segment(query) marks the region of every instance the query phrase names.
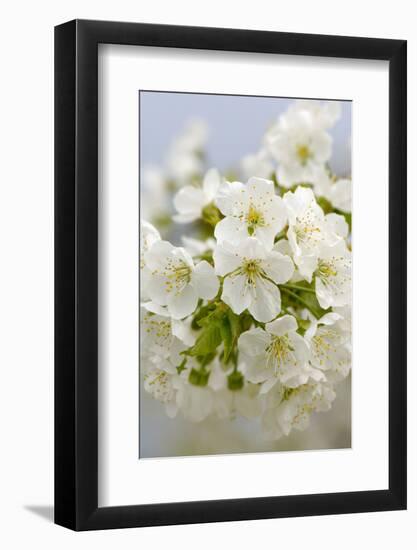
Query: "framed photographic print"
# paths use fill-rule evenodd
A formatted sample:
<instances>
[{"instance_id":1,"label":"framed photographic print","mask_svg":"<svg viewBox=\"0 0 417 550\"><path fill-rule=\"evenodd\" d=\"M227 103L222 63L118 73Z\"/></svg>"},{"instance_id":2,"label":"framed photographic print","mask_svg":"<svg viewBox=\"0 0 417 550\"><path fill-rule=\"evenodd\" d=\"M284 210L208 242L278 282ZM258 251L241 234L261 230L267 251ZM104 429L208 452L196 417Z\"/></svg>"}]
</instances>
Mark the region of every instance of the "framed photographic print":
<instances>
[{"instance_id":1,"label":"framed photographic print","mask_svg":"<svg viewBox=\"0 0 417 550\"><path fill-rule=\"evenodd\" d=\"M82 530L392 510L406 508L406 41L77 20L55 28L55 225L56 288L55 382L55 522L68 528Z\"/></svg>"}]
</instances>

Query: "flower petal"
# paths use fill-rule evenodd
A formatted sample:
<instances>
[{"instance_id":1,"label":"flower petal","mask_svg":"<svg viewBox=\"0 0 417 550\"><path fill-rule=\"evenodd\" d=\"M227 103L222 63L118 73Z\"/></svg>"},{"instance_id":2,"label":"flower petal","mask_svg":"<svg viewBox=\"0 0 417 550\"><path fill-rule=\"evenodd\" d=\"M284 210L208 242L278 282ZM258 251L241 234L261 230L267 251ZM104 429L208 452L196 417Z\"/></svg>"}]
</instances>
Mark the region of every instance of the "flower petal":
<instances>
[{"instance_id":1,"label":"flower petal","mask_svg":"<svg viewBox=\"0 0 417 550\"><path fill-rule=\"evenodd\" d=\"M154 243L151 248L144 255L145 262L147 266L151 271L158 270L164 271L167 262L167 258L171 255L175 247L167 241L162 240Z\"/></svg>"},{"instance_id":2,"label":"flower petal","mask_svg":"<svg viewBox=\"0 0 417 550\"><path fill-rule=\"evenodd\" d=\"M249 307L251 300L251 296L249 290L246 276L242 275L231 275L224 280L223 287L222 299L226 304L230 306L234 313L239 314Z\"/></svg>"},{"instance_id":3,"label":"flower petal","mask_svg":"<svg viewBox=\"0 0 417 550\"><path fill-rule=\"evenodd\" d=\"M248 208L248 200L245 186L240 182L224 182L219 189L215 201L216 205L225 216L243 217Z\"/></svg>"},{"instance_id":4,"label":"flower petal","mask_svg":"<svg viewBox=\"0 0 417 550\"><path fill-rule=\"evenodd\" d=\"M252 314L255 319L261 322L268 322L275 318L281 312L281 296L278 287L269 281L261 277L257 277L255 283L251 288L251 302L248 308L250 313Z\"/></svg>"},{"instance_id":5,"label":"flower petal","mask_svg":"<svg viewBox=\"0 0 417 550\"><path fill-rule=\"evenodd\" d=\"M215 197L221 183L221 177L217 169L211 167L206 173L204 177L203 184L203 189L207 202L211 202Z\"/></svg>"},{"instance_id":6,"label":"flower petal","mask_svg":"<svg viewBox=\"0 0 417 550\"><path fill-rule=\"evenodd\" d=\"M201 213L202 207L206 204L205 195L202 189L200 189L189 185L181 188L175 196L173 201L176 209L180 214L193 214L199 217Z\"/></svg>"},{"instance_id":7,"label":"flower petal","mask_svg":"<svg viewBox=\"0 0 417 550\"><path fill-rule=\"evenodd\" d=\"M278 284L283 284L290 280L294 273L294 266L293 262L290 257L282 254L278 252L273 251L268 254L266 259L262 263L262 267L268 277Z\"/></svg>"},{"instance_id":8,"label":"flower petal","mask_svg":"<svg viewBox=\"0 0 417 550\"><path fill-rule=\"evenodd\" d=\"M201 261L195 268L192 274L191 283L195 289L199 298L201 298L209 300L215 297L219 288L219 280L215 273L214 268L206 261Z\"/></svg>"},{"instance_id":9,"label":"flower petal","mask_svg":"<svg viewBox=\"0 0 417 550\"><path fill-rule=\"evenodd\" d=\"M215 228L214 235L219 243L220 244L225 241L233 243L238 243L243 239L248 236L247 229L245 225L242 221L235 217L226 217L218 223Z\"/></svg>"},{"instance_id":10,"label":"flower petal","mask_svg":"<svg viewBox=\"0 0 417 550\"><path fill-rule=\"evenodd\" d=\"M174 319L181 319L191 314L195 311L198 302L198 298L196 290L190 285L186 285L181 292L175 292L168 295L167 302L168 308L171 314Z\"/></svg>"},{"instance_id":11,"label":"flower petal","mask_svg":"<svg viewBox=\"0 0 417 550\"><path fill-rule=\"evenodd\" d=\"M236 270L241 264L242 260L239 253L228 243L226 242L221 245L216 246L213 253L213 257L215 265L215 273L221 276L224 276Z\"/></svg>"},{"instance_id":12,"label":"flower petal","mask_svg":"<svg viewBox=\"0 0 417 550\"><path fill-rule=\"evenodd\" d=\"M265 327L266 331L277 336L282 336L290 332L293 332L297 330L298 326L296 319L290 315L285 315L268 324Z\"/></svg>"},{"instance_id":13,"label":"flower petal","mask_svg":"<svg viewBox=\"0 0 417 550\"><path fill-rule=\"evenodd\" d=\"M269 344L270 344L271 338L264 330L258 327L249 330L241 334L238 341L238 346L240 351L250 357L253 357L264 353Z\"/></svg>"}]
</instances>

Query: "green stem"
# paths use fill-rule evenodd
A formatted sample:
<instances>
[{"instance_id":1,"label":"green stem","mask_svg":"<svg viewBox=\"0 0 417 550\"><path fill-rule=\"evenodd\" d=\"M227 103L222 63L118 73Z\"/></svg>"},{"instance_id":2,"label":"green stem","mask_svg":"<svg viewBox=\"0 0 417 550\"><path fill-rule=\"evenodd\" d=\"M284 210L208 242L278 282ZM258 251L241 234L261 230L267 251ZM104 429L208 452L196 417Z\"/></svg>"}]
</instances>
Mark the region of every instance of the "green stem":
<instances>
[{"instance_id":1,"label":"green stem","mask_svg":"<svg viewBox=\"0 0 417 550\"><path fill-rule=\"evenodd\" d=\"M282 290L291 296L295 299L310 311L314 316L314 317L319 318L317 312L313 309L311 307L306 301L297 294L293 292L284 286L286 285L281 285Z\"/></svg>"},{"instance_id":2,"label":"green stem","mask_svg":"<svg viewBox=\"0 0 417 550\"><path fill-rule=\"evenodd\" d=\"M306 292L314 293L315 295L315 290L310 288L299 285L293 284L282 284L278 286L280 287L280 288L305 291Z\"/></svg>"}]
</instances>

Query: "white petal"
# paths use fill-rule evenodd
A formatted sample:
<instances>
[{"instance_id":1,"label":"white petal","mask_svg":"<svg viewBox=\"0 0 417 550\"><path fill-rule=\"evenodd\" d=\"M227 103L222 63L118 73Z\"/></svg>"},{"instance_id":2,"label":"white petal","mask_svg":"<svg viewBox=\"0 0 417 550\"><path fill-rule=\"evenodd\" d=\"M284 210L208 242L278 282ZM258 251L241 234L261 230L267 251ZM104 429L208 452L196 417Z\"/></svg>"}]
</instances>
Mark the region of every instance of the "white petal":
<instances>
[{"instance_id":1,"label":"white petal","mask_svg":"<svg viewBox=\"0 0 417 550\"><path fill-rule=\"evenodd\" d=\"M167 277L157 274L152 274L152 276L148 279L147 284L147 293L152 301L153 302L161 306L167 305L168 299L168 294L166 290Z\"/></svg>"},{"instance_id":2,"label":"white petal","mask_svg":"<svg viewBox=\"0 0 417 550\"><path fill-rule=\"evenodd\" d=\"M317 267L318 260L317 255L313 254L301 254L299 255L294 255L294 261L298 268L298 270L302 277L310 283L311 283L313 274Z\"/></svg>"},{"instance_id":3,"label":"white petal","mask_svg":"<svg viewBox=\"0 0 417 550\"><path fill-rule=\"evenodd\" d=\"M266 179L255 177L249 179L247 186L247 191L249 195L249 201L257 205L262 204L266 201L271 200L274 196L274 183L271 181Z\"/></svg>"},{"instance_id":4,"label":"white petal","mask_svg":"<svg viewBox=\"0 0 417 550\"><path fill-rule=\"evenodd\" d=\"M213 257L215 265L215 271L217 275L224 276L236 270L241 264L242 262L240 255L237 251L237 249L235 249L227 243L223 243L223 245L216 246L213 253Z\"/></svg>"},{"instance_id":5,"label":"white petal","mask_svg":"<svg viewBox=\"0 0 417 550\"><path fill-rule=\"evenodd\" d=\"M170 243L166 241L161 240L154 243L150 250L145 252L144 256L147 267L152 271L157 270L164 270L166 265L167 259L172 253L175 247Z\"/></svg>"},{"instance_id":6,"label":"white petal","mask_svg":"<svg viewBox=\"0 0 417 550\"><path fill-rule=\"evenodd\" d=\"M282 238L276 243L275 244L273 248L273 251L278 252L286 256L291 256L292 254L292 250L291 248L288 240L284 238Z\"/></svg>"},{"instance_id":7,"label":"white petal","mask_svg":"<svg viewBox=\"0 0 417 550\"><path fill-rule=\"evenodd\" d=\"M323 284L320 278L317 277L315 282L316 296L318 301L320 305L323 309L328 309L332 304L333 300L333 296L331 291L329 287Z\"/></svg>"},{"instance_id":8,"label":"white petal","mask_svg":"<svg viewBox=\"0 0 417 550\"><path fill-rule=\"evenodd\" d=\"M244 360L241 366L246 380L250 382L255 384L262 383L268 380L272 377L275 378L271 369L266 366L266 359L265 352L261 354L253 357L246 356L242 356Z\"/></svg>"},{"instance_id":9,"label":"white petal","mask_svg":"<svg viewBox=\"0 0 417 550\"><path fill-rule=\"evenodd\" d=\"M277 233L283 229L287 222L287 212L285 204L282 198L275 195L269 199L269 203L263 209L265 220L266 223L271 226L275 229Z\"/></svg>"},{"instance_id":10,"label":"white petal","mask_svg":"<svg viewBox=\"0 0 417 550\"><path fill-rule=\"evenodd\" d=\"M273 251L268 254L266 259L262 261L262 266L267 276L275 282L279 284L283 284L290 280L293 275L294 271L294 265L290 257L282 254L278 252Z\"/></svg>"},{"instance_id":11,"label":"white petal","mask_svg":"<svg viewBox=\"0 0 417 550\"><path fill-rule=\"evenodd\" d=\"M293 332L297 330L298 326L296 319L290 315L285 315L268 324L265 327L266 331L277 336L282 336L290 332Z\"/></svg>"},{"instance_id":12,"label":"white petal","mask_svg":"<svg viewBox=\"0 0 417 550\"><path fill-rule=\"evenodd\" d=\"M144 252L149 249L152 244L157 241L161 238L159 233L157 229L153 225L146 221L142 219L140 228L141 244L141 249Z\"/></svg>"},{"instance_id":13,"label":"white petal","mask_svg":"<svg viewBox=\"0 0 417 550\"><path fill-rule=\"evenodd\" d=\"M179 293L174 292L168 295L167 304L172 317L175 319L182 319L193 313L195 311L198 301L198 297L196 292L194 288L190 285L186 285L183 290Z\"/></svg>"},{"instance_id":14,"label":"white petal","mask_svg":"<svg viewBox=\"0 0 417 550\"><path fill-rule=\"evenodd\" d=\"M230 306L234 313L239 314L249 307L251 301L251 297L248 286L246 276L242 275L230 275L224 281L223 286L222 299L226 304Z\"/></svg>"},{"instance_id":15,"label":"white petal","mask_svg":"<svg viewBox=\"0 0 417 550\"><path fill-rule=\"evenodd\" d=\"M345 239L348 237L349 227L346 221L344 216L334 213L330 213L325 216L325 222L328 230Z\"/></svg>"},{"instance_id":16,"label":"white petal","mask_svg":"<svg viewBox=\"0 0 417 550\"><path fill-rule=\"evenodd\" d=\"M304 182L303 181L304 172L303 168L298 165L288 165L280 164L276 172L276 177L279 185L285 188L289 188L298 183Z\"/></svg>"},{"instance_id":17,"label":"white petal","mask_svg":"<svg viewBox=\"0 0 417 550\"><path fill-rule=\"evenodd\" d=\"M191 283L195 289L199 298L201 298L209 300L215 297L219 288L219 280L215 273L214 268L206 261L201 261L195 268L192 274Z\"/></svg>"},{"instance_id":18,"label":"white petal","mask_svg":"<svg viewBox=\"0 0 417 550\"><path fill-rule=\"evenodd\" d=\"M300 186L293 192L288 192L284 195L283 200L287 207L288 211L289 220L290 224L295 223L295 218L302 215L305 211L310 205L315 203L315 199L313 191L309 188Z\"/></svg>"},{"instance_id":19,"label":"white petal","mask_svg":"<svg viewBox=\"0 0 417 550\"><path fill-rule=\"evenodd\" d=\"M161 316L167 317L171 316L170 315L166 307L161 306L151 301L147 302L142 302L141 305L144 309L150 312L155 313Z\"/></svg>"},{"instance_id":20,"label":"white petal","mask_svg":"<svg viewBox=\"0 0 417 550\"><path fill-rule=\"evenodd\" d=\"M221 177L218 171L214 167L206 172L203 182L203 190L205 194L207 202L211 202L214 199L221 183Z\"/></svg>"},{"instance_id":21,"label":"white petal","mask_svg":"<svg viewBox=\"0 0 417 550\"><path fill-rule=\"evenodd\" d=\"M267 257L268 250L257 238L253 237L248 237L240 243L238 248L240 256L246 259L257 259L261 260Z\"/></svg>"},{"instance_id":22,"label":"white petal","mask_svg":"<svg viewBox=\"0 0 417 550\"><path fill-rule=\"evenodd\" d=\"M276 377L271 377L262 383L260 390L260 394L265 394L269 392L275 385L278 381L278 378Z\"/></svg>"},{"instance_id":23,"label":"white petal","mask_svg":"<svg viewBox=\"0 0 417 550\"><path fill-rule=\"evenodd\" d=\"M196 334L192 331L191 326L191 318L184 321L172 319L171 323L172 329L172 334L182 342L188 346L192 346L195 342L196 338Z\"/></svg>"},{"instance_id":24,"label":"white petal","mask_svg":"<svg viewBox=\"0 0 417 550\"><path fill-rule=\"evenodd\" d=\"M351 180L345 179L340 179L332 186L330 200L335 207L345 212L351 212L351 204L352 200L351 195Z\"/></svg>"},{"instance_id":25,"label":"white petal","mask_svg":"<svg viewBox=\"0 0 417 550\"><path fill-rule=\"evenodd\" d=\"M239 337L238 344L239 350L243 353L250 357L256 356L264 353L269 344L270 344L271 338L264 330L258 327L249 330L245 332Z\"/></svg>"},{"instance_id":26,"label":"white petal","mask_svg":"<svg viewBox=\"0 0 417 550\"><path fill-rule=\"evenodd\" d=\"M278 287L269 281L258 276L255 283L251 289L251 302L248 308L250 313L252 314L255 319L261 322L268 322L275 318L281 312L281 296Z\"/></svg>"},{"instance_id":27,"label":"white petal","mask_svg":"<svg viewBox=\"0 0 417 550\"><path fill-rule=\"evenodd\" d=\"M226 217L218 223L215 228L214 235L220 244L225 241L233 243L238 243L243 239L248 236L246 225L242 221L235 217Z\"/></svg>"},{"instance_id":28,"label":"white petal","mask_svg":"<svg viewBox=\"0 0 417 550\"><path fill-rule=\"evenodd\" d=\"M319 163L326 163L330 159L332 148L332 138L327 132L323 131L321 132L316 132L310 141L310 145L314 156L314 160Z\"/></svg>"},{"instance_id":29,"label":"white petal","mask_svg":"<svg viewBox=\"0 0 417 550\"><path fill-rule=\"evenodd\" d=\"M201 214L201 210L205 203L206 202L205 197L203 190L192 186L185 186L178 191L174 198L174 205L177 211L181 214L194 214L198 216Z\"/></svg>"},{"instance_id":30,"label":"white petal","mask_svg":"<svg viewBox=\"0 0 417 550\"><path fill-rule=\"evenodd\" d=\"M179 214L173 215L173 220L177 223L184 224L191 223L197 220L201 217L201 210L200 210L193 213L189 213Z\"/></svg>"},{"instance_id":31,"label":"white petal","mask_svg":"<svg viewBox=\"0 0 417 550\"><path fill-rule=\"evenodd\" d=\"M324 315L319 319L318 324L323 325L332 325L337 321L342 319L342 317L339 313L331 312Z\"/></svg>"},{"instance_id":32,"label":"white petal","mask_svg":"<svg viewBox=\"0 0 417 550\"><path fill-rule=\"evenodd\" d=\"M225 216L230 216L239 217L244 215L248 208L248 199L245 186L240 182L224 182L219 189L215 201L216 205Z\"/></svg>"}]
</instances>

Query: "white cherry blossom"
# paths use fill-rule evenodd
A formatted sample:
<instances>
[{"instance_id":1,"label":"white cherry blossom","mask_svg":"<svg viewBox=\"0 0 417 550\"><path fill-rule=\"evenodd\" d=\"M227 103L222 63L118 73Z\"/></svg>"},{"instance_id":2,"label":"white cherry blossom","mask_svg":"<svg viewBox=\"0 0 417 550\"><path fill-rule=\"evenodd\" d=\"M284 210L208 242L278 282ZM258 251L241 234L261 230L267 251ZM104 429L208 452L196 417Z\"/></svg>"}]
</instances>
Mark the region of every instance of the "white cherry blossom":
<instances>
[{"instance_id":1,"label":"white cherry blossom","mask_svg":"<svg viewBox=\"0 0 417 550\"><path fill-rule=\"evenodd\" d=\"M201 119L190 119L186 125L183 131L172 143L166 160L166 169L171 181L180 186L187 184L194 178L201 175L203 171L203 160L201 154L208 137L208 129L206 124Z\"/></svg>"},{"instance_id":2,"label":"white cherry blossom","mask_svg":"<svg viewBox=\"0 0 417 550\"><path fill-rule=\"evenodd\" d=\"M215 359L212 364L210 370L210 375L208 383L209 387L214 391L213 398L213 412L219 418L233 418L240 415L247 419L259 417L263 411L264 403L264 396L260 393L260 389L259 385L244 381L242 388L232 390L228 388L228 377L233 373L233 366L226 367L225 365L221 365L219 360Z\"/></svg>"},{"instance_id":3,"label":"white cherry blossom","mask_svg":"<svg viewBox=\"0 0 417 550\"><path fill-rule=\"evenodd\" d=\"M203 209L208 205L213 202L221 182L221 177L219 173L216 169L210 169L205 175L201 187L189 185L182 187L174 197L174 205L178 213L172 217L177 223L189 223L197 220L201 218L203 214Z\"/></svg>"},{"instance_id":4,"label":"white cherry blossom","mask_svg":"<svg viewBox=\"0 0 417 550\"><path fill-rule=\"evenodd\" d=\"M316 195L326 198L333 206L335 208L343 212L349 213L352 209L352 198L351 179L343 178L338 179L330 175L328 171L325 167L320 167L314 172L314 176L311 181L314 185L314 190Z\"/></svg>"},{"instance_id":5,"label":"white cherry blossom","mask_svg":"<svg viewBox=\"0 0 417 550\"><path fill-rule=\"evenodd\" d=\"M155 242L160 240L160 234L154 226L148 222L143 220L141 223L140 232L140 281L141 297L146 299L147 293L147 286L150 276L150 272L146 265L145 258L145 254L152 246Z\"/></svg>"},{"instance_id":6,"label":"white cherry blossom","mask_svg":"<svg viewBox=\"0 0 417 550\"><path fill-rule=\"evenodd\" d=\"M141 168L141 185L143 188L141 191L141 197L146 196L146 200L140 200L141 219L153 220L165 214L170 211L169 196L166 191L167 180L165 172L160 167L153 165L147 165Z\"/></svg>"},{"instance_id":7,"label":"white cherry blossom","mask_svg":"<svg viewBox=\"0 0 417 550\"><path fill-rule=\"evenodd\" d=\"M336 396L335 392L332 386L326 383L319 382L306 384L293 388L289 388L282 385L276 385L267 396L267 408L262 418L262 427L265 438L271 440L277 440L284 436L288 436L293 429L300 431L305 430L309 425L311 414L315 412L323 412L329 410Z\"/></svg>"},{"instance_id":8,"label":"white cherry blossom","mask_svg":"<svg viewBox=\"0 0 417 550\"><path fill-rule=\"evenodd\" d=\"M255 319L262 322L272 321L281 311L281 300L280 291L277 285L287 282L292 276L294 268L291 258L275 251L269 251L255 237L247 237L237 248L227 242L217 246L213 255L216 273L224 277L222 299L237 315L248 309Z\"/></svg>"},{"instance_id":9,"label":"white cherry blossom","mask_svg":"<svg viewBox=\"0 0 417 550\"><path fill-rule=\"evenodd\" d=\"M254 154L249 154L242 158L241 165L241 172L244 179L247 180L252 177L267 178L271 177L274 171L274 164L271 159L267 152L263 149Z\"/></svg>"},{"instance_id":10,"label":"white cherry blossom","mask_svg":"<svg viewBox=\"0 0 417 550\"><path fill-rule=\"evenodd\" d=\"M148 393L155 399L165 404L165 410L168 417L172 418L176 416L178 409L176 398L177 391L175 386L175 382L177 375L173 372L169 372L154 365L150 364L146 370L144 376L144 390Z\"/></svg>"},{"instance_id":11,"label":"white cherry blossom","mask_svg":"<svg viewBox=\"0 0 417 550\"><path fill-rule=\"evenodd\" d=\"M166 306L171 316L175 319L182 319L195 311L199 298L208 299L214 298L218 292L219 282L211 265L207 261L202 261L195 265L189 253L181 247L175 247L167 241L157 241L145 255L145 262L152 275L148 281L147 290L152 301L161 306Z\"/></svg>"},{"instance_id":12,"label":"white cherry blossom","mask_svg":"<svg viewBox=\"0 0 417 550\"><path fill-rule=\"evenodd\" d=\"M330 190L329 199L333 206L338 209L344 212L351 212L352 208L352 200L351 179L338 179L332 186Z\"/></svg>"},{"instance_id":13,"label":"white cherry blossom","mask_svg":"<svg viewBox=\"0 0 417 550\"><path fill-rule=\"evenodd\" d=\"M332 246L325 244L321 247L317 262L317 267L315 271L315 287L317 299L320 305L324 309L334 306L344 306L350 303L351 299L351 253L343 240L340 240Z\"/></svg>"},{"instance_id":14,"label":"white cherry blossom","mask_svg":"<svg viewBox=\"0 0 417 550\"><path fill-rule=\"evenodd\" d=\"M265 331L261 328L254 328L245 332L240 336L238 344L244 366L243 370L246 378L250 382L262 384L261 393L265 393L278 382L288 387L295 387L306 383L309 379L320 380L324 378L321 372L310 367L308 363L309 357L309 350L307 342L297 331L298 326L295 318L290 315L285 315L265 325Z\"/></svg>"},{"instance_id":15,"label":"white cherry blossom","mask_svg":"<svg viewBox=\"0 0 417 550\"><path fill-rule=\"evenodd\" d=\"M344 216L334 213L330 213L325 216L325 225L329 234L333 234L343 239L348 239L349 233L349 227Z\"/></svg>"},{"instance_id":16,"label":"white cherry blossom","mask_svg":"<svg viewBox=\"0 0 417 550\"><path fill-rule=\"evenodd\" d=\"M173 381L174 386L176 390L176 404L185 418L193 422L200 422L207 418L212 413L213 407L213 390L208 386L197 386L190 383L189 384L188 377L189 372L187 368L180 376L176 377Z\"/></svg>"},{"instance_id":17,"label":"white cherry blossom","mask_svg":"<svg viewBox=\"0 0 417 550\"><path fill-rule=\"evenodd\" d=\"M313 191L309 188L303 187L299 187L293 192L287 192L284 196L284 201L287 207L289 227L287 233L287 237L293 252L293 259L303 277L310 282L313 274L317 266L318 256L321 248L325 243L332 244L336 243L340 239L337 235L329 231L330 227L326 220L322 209L317 203Z\"/></svg>"},{"instance_id":18,"label":"white cherry blossom","mask_svg":"<svg viewBox=\"0 0 417 550\"><path fill-rule=\"evenodd\" d=\"M268 131L265 140L270 153L278 161L277 178L280 185L287 188L300 183L313 183L317 167L324 165L331 157L332 139L327 130L337 120L338 116L336 104L326 104L319 106L308 101L298 101L283 114L275 125Z\"/></svg>"},{"instance_id":19,"label":"white cherry blossom","mask_svg":"<svg viewBox=\"0 0 417 550\"><path fill-rule=\"evenodd\" d=\"M215 202L225 218L216 225L214 234L219 243L227 241L237 244L250 235L255 237L267 247L272 248L276 234L283 229L287 220L286 210L282 199L274 193L274 182L252 176L246 184L239 182L225 182L219 189Z\"/></svg>"},{"instance_id":20,"label":"white cherry blossom","mask_svg":"<svg viewBox=\"0 0 417 550\"><path fill-rule=\"evenodd\" d=\"M262 413L264 405L264 395L260 393L260 388L257 384L246 383L240 390L231 390L226 387L215 392L213 402L213 410L217 417L221 419L230 418L232 419L239 415L247 419L251 419L259 417Z\"/></svg>"},{"instance_id":21,"label":"white cherry blossom","mask_svg":"<svg viewBox=\"0 0 417 550\"><path fill-rule=\"evenodd\" d=\"M305 338L309 344L310 350L310 363L318 369L322 370L325 374L327 379L333 382L339 381L347 376L350 370L351 360L351 356L350 351L346 345L350 339L349 333L343 330L340 324L337 323L343 318L338 314L334 313L329 313L317 320L310 315L311 323L305 334Z\"/></svg>"}]
</instances>

